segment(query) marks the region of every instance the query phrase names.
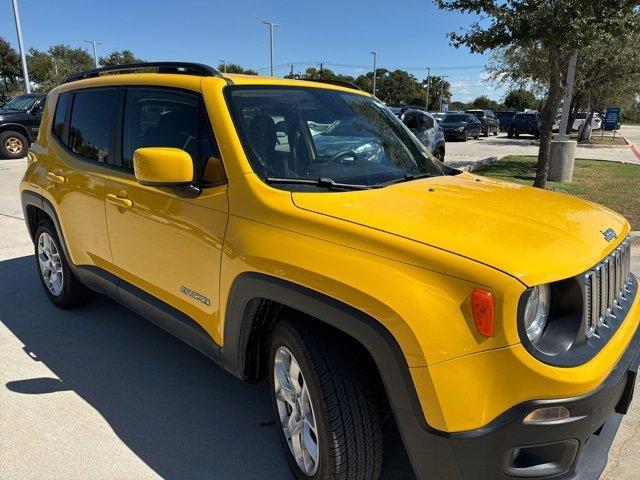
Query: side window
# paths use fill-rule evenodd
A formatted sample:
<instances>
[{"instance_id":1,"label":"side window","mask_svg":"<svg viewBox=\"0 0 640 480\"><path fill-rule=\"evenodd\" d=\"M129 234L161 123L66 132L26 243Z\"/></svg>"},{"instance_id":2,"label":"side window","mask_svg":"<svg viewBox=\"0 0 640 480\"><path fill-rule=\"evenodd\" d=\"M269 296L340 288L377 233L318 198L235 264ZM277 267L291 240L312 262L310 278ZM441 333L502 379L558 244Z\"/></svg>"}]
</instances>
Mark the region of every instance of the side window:
<instances>
[{"instance_id":1,"label":"side window","mask_svg":"<svg viewBox=\"0 0 640 480\"><path fill-rule=\"evenodd\" d=\"M420 121L419 117L417 113L413 111L410 111L405 114L403 118L403 122L410 130L415 131L420 130Z\"/></svg>"},{"instance_id":2,"label":"side window","mask_svg":"<svg viewBox=\"0 0 640 480\"><path fill-rule=\"evenodd\" d=\"M433 120L429 115L424 114L422 115L424 124L424 129L430 129L434 127Z\"/></svg>"},{"instance_id":3,"label":"side window","mask_svg":"<svg viewBox=\"0 0 640 480\"><path fill-rule=\"evenodd\" d=\"M104 163L108 162L111 125L112 119L117 101L117 91L108 89L75 91L69 129L69 141L68 146L77 154L88 159Z\"/></svg>"},{"instance_id":4,"label":"side window","mask_svg":"<svg viewBox=\"0 0 640 480\"><path fill-rule=\"evenodd\" d=\"M198 152L198 97L194 94L156 89L131 89L127 91L125 106L122 145L122 167L133 170L133 154L136 149L144 147L172 147L184 150L196 161ZM214 145L211 140L210 146Z\"/></svg>"},{"instance_id":5,"label":"side window","mask_svg":"<svg viewBox=\"0 0 640 480\"><path fill-rule=\"evenodd\" d=\"M67 139L65 135L65 119L67 110L71 96L71 93L66 92L59 95L57 101L53 125L53 131L54 135L60 139L65 145L69 145Z\"/></svg>"}]
</instances>

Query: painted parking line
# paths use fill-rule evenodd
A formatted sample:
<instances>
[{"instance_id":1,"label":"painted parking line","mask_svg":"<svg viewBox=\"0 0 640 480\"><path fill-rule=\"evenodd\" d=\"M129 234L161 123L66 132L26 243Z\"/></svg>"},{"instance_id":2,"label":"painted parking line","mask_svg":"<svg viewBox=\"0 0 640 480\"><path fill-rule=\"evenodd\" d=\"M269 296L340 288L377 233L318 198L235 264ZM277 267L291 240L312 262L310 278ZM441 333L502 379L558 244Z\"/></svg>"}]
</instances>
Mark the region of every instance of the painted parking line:
<instances>
[{"instance_id":1,"label":"painted parking line","mask_svg":"<svg viewBox=\"0 0 640 480\"><path fill-rule=\"evenodd\" d=\"M630 145L630 148L631 150L638 159L639 161L640 159L640 151L634 146L636 145Z\"/></svg>"}]
</instances>

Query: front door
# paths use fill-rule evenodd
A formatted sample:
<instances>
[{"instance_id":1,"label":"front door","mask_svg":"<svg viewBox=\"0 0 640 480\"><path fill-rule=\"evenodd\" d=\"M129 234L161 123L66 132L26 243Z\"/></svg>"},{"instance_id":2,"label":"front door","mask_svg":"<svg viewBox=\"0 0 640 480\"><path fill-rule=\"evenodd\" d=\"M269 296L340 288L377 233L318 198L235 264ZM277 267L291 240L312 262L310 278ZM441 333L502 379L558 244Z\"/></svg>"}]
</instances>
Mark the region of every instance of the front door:
<instances>
[{"instance_id":1,"label":"front door","mask_svg":"<svg viewBox=\"0 0 640 480\"><path fill-rule=\"evenodd\" d=\"M222 344L218 327L220 262L228 209L226 183L203 187L201 195L192 198L173 188L140 185L134 178L132 159L136 148L156 146L181 148L192 156L196 176L201 177L205 167L204 159L219 156L199 95L182 91L147 88L129 88L126 93L123 116L121 168L114 171L106 181L106 213L113 258L113 271L121 278L186 314L201 325L217 343Z\"/></svg>"}]
</instances>

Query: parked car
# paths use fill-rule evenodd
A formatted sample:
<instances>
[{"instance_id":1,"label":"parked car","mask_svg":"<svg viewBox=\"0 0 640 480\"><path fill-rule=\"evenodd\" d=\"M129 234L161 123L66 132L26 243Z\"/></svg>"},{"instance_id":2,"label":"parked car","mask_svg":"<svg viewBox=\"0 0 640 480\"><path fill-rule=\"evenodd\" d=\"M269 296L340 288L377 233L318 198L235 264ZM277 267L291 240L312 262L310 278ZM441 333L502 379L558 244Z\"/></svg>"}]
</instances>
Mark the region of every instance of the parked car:
<instances>
[{"instance_id":1,"label":"parked car","mask_svg":"<svg viewBox=\"0 0 640 480\"><path fill-rule=\"evenodd\" d=\"M482 125L482 132L487 138L492 132L494 135L498 135L500 129L499 122L496 118L492 110L469 109L465 113L471 114L477 117L480 121Z\"/></svg>"},{"instance_id":2,"label":"parked car","mask_svg":"<svg viewBox=\"0 0 640 480\"><path fill-rule=\"evenodd\" d=\"M499 131L507 131L508 124L510 123L511 119L515 116L517 112L511 111L499 111L494 113L496 117L499 122Z\"/></svg>"},{"instance_id":3,"label":"parked car","mask_svg":"<svg viewBox=\"0 0 640 480\"><path fill-rule=\"evenodd\" d=\"M8 158L13 159L25 157L30 144L35 141L37 136L45 102L46 94L23 94L15 97L0 107L0 158Z\"/></svg>"},{"instance_id":4,"label":"parked car","mask_svg":"<svg viewBox=\"0 0 640 480\"><path fill-rule=\"evenodd\" d=\"M423 110L419 110L411 108L396 108L391 109L414 134L421 142L439 161L444 162L445 154L445 135L440 129L437 122L432 115Z\"/></svg>"},{"instance_id":5,"label":"parked car","mask_svg":"<svg viewBox=\"0 0 640 480\"><path fill-rule=\"evenodd\" d=\"M518 112L512 119L507 128L508 138L518 137L521 134L527 134L532 135L536 138L539 138L541 127L540 117L539 113L528 113Z\"/></svg>"},{"instance_id":6,"label":"parked car","mask_svg":"<svg viewBox=\"0 0 640 480\"><path fill-rule=\"evenodd\" d=\"M202 64L162 62L85 71L72 75L48 95L38 141L32 145L20 188L24 216L34 247L34 268L45 295L57 307L69 309L89 302L94 291L106 294L196 348L239 379L252 383L267 382L275 428L295 480L378 480L388 432L398 429L417 479L493 480L510 478L591 479L601 474L621 417L631 404L640 358L640 298L637 279L630 272L630 222L611 210L571 196L462 172L433 159L392 113L370 94L351 87L279 78L224 74ZM227 388L220 384L215 398L206 399L213 410L229 402ZM317 144L309 124L332 128L323 142ZM243 459L244 445L229 440L225 454ZM236 432L212 424L212 434L233 438ZM66 347L63 341L46 346L52 357ZM189 453L212 456L223 454L206 448ZM244 464L226 476L243 477ZM285 131L287 143L278 144L278 131ZM61 324L62 334L78 322ZM117 390L118 370L109 379ZM239 402L233 408L256 408Z\"/></svg>"},{"instance_id":7,"label":"parked car","mask_svg":"<svg viewBox=\"0 0 640 480\"><path fill-rule=\"evenodd\" d=\"M572 131L577 131L585 124L588 114L587 112L578 112L571 127ZM591 125L593 130L599 130L602 126L603 120L599 113L595 112L592 118ZM556 116L556 118L553 127L553 132L558 132L561 119L561 114Z\"/></svg>"},{"instance_id":8,"label":"parked car","mask_svg":"<svg viewBox=\"0 0 640 480\"><path fill-rule=\"evenodd\" d=\"M439 125L447 139L455 139L467 141L470 138L478 139L482 129L481 123L475 115L464 113L447 113Z\"/></svg>"},{"instance_id":9,"label":"parked car","mask_svg":"<svg viewBox=\"0 0 640 480\"><path fill-rule=\"evenodd\" d=\"M430 112L432 115L436 120L436 121L440 123L443 119L446 114L446 112Z\"/></svg>"}]
</instances>

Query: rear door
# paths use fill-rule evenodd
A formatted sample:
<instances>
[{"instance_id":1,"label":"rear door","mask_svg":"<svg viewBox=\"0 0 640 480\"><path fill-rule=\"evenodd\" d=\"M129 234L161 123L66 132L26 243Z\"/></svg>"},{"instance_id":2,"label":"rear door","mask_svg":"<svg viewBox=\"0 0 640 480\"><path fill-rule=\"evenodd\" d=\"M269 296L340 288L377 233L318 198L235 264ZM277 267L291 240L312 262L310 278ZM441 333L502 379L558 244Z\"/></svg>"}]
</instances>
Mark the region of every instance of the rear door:
<instances>
[{"instance_id":1,"label":"rear door","mask_svg":"<svg viewBox=\"0 0 640 480\"><path fill-rule=\"evenodd\" d=\"M110 266L112 260L107 231L104 203L106 178L112 170L114 144L112 134L120 90L116 88L95 88L60 93L56 103L52 129L47 134L47 154L38 156L47 170L45 195L55 207L72 261L75 265L89 265L104 268Z\"/></svg>"},{"instance_id":2,"label":"rear door","mask_svg":"<svg viewBox=\"0 0 640 480\"><path fill-rule=\"evenodd\" d=\"M127 282L186 314L207 330L217 343L221 344L218 322L220 263L228 209L226 180L223 175L210 179L208 166L214 165L212 158L219 158L218 149L200 95L194 92L164 88L132 88L127 88L122 110L120 147L118 161L119 167L108 179L106 189L106 213L115 273ZM140 185L135 179L133 169L133 152L140 147L174 147L187 151L194 161L195 183L202 185L202 193L194 198L175 188ZM127 198L130 202L130 207L123 207L117 198Z\"/></svg>"}]
</instances>

